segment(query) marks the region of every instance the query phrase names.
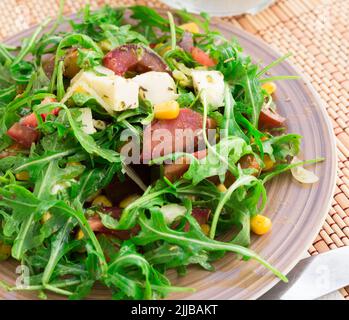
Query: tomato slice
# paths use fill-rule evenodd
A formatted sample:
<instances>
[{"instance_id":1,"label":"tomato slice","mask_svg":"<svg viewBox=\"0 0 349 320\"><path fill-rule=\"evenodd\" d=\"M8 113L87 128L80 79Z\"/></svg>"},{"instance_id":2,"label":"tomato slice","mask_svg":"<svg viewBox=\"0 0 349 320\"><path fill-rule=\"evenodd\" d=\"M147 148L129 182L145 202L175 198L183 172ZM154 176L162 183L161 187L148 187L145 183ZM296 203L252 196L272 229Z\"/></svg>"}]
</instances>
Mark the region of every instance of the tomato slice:
<instances>
[{"instance_id":1,"label":"tomato slice","mask_svg":"<svg viewBox=\"0 0 349 320\"><path fill-rule=\"evenodd\" d=\"M7 131L8 136L9 136L18 143L27 148L30 148L32 144L33 143L37 141L39 137L39 133L33 128L29 126L22 125L21 123L17 122Z\"/></svg>"},{"instance_id":2,"label":"tomato slice","mask_svg":"<svg viewBox=\"0 0 349 320\"><path fill-rule=\"evenodd\" d=\"M58 116L59 112L60 112L60 108L56 108L51 111L51 112L43 114L41 116L43 119L45 121L48 115L52 114L53 115Z\"/></svg>"},{"instance_id":3,"label":"tomato slice","mask_svg":"<svg viewBox=\"0 0 349 320\"><path fill-rule=\"evenodd\" d=\"M272 111L268 109L262 109L260 114L259 121L259 128L263 128L268 129L283 127L285 124L286 119L277 113Z\"/></svg>"},{"instance_id":4,"label":"tomato slice","mask_svg":"<svg viewBox=\"0 0 349 320\"><path fill-rule=\"evenodd\" d=\"M27 127L36 128L38 126L38 122L36 117L34 113L33 113L24 117L20 120L20 124L23 126Z\"/></svg>"},{"instance_id":5,"label":"tomato slice","mask_svg":"<svg viewBox=\"0 0 349 320\"><path fill-rule=\"evenodd\" d=\"M199 48L197 47L192 47L191 52L193 59L199 63L200 64L207 67L212 67L216 65L217 64L215 60L210 57L209 55Z\"/></svg>"}]
</instances>

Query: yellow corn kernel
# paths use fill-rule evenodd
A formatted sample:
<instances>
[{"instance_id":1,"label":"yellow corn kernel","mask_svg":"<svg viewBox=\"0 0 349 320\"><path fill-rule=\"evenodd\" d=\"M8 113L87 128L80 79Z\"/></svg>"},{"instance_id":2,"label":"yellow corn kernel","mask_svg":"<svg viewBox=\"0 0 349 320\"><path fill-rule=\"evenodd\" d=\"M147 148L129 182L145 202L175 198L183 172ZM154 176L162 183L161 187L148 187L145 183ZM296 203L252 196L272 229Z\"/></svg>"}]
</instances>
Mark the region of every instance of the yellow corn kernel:
<instances>
[{"instance_id":1,"label":"yellow corn kernel","mask_svg":"<svg viewBox=\"0 0 349 320\"><path fill-rule=\"evenodd\" d=\"M9 245L5 244L1 242L0 243L0 261L3 261L9 258L11 254L11 250L13 248Z\"/></svg>"},{"instance_id":2,"label":"yellow corn kernel","mask_svg":"<svg viewBox=\"0 0 349 320\"><path fill-rule=\"evenodd\" d=\"M81 166L81 163L79 162L68 162L66 165L67 167L72 166Z\"/></svg>"},{"instance_id":3,"label":"yellow corn kernel","mask_svg":"<svg viewBox=\"0 0 349 320\"><path fill-rule=\"evenodd\" d=\"M102 195L98 196L93 200L92 205L95 206L112 207L112 203L111 202L106 196Z\"/></svg>"},{"instance_id":4,"label":"yellow corn kernel","mask_svg":"<svg viewBox=\"0 0 349 320\"><path fill-rule=\"evenodd\" d=\"M165 47L164 47L160 49L158 50L160 51L158 51L161 56L163 56L169 51L172 49L171 46L167 46Z\"/></svg>"},{"instance_id":5,"label":"yellow corn kernel","mask_svg":"<svg viewBox=\"0 0 349 320\"><path fill-rule=\"evenodd\" d=\"M28 181L30 177L29 178L29 173L26 171L22 171L24 172L21 172L17 174L16 175L16 179L19 181Z\"/></svg>"},{"instance_id":6,"label":"yellow corn kernel","mask_svg":"<svg viewBox=\"0 0 349 320\"><path fill-rule=\"evenodd\" d=\"M209 235L210 231L210 226L207 224L202 224L201 227L202 232L207 236Z\"/></svg>"},{"instance_id":7,"label":"yellow corn kernel","mask_svg":"<svg viewBox=\"0 0 349 320\"><path fill-rule=\"evenodd\" d=\"M179 26L179 28L185 31L192 33L200 33L200 29L198 25L197 24L193 22L188 22L190 23L186 23Z\"/></svg>"},{"instance_id":8,"label":"yellow corn kernel","mask_svg":"<svg viewBox=\"0 0 349 320\"><path fill-rule=\"evenodd\" d=\"M218 190L223 193L227 191L227 189L224 184L219 184L217 187Z\"/></svg>"},{"instance_id":9,"label":"yellow corn kernel","mask_svg":"<svg viewBox=\"0 0 349 320\"><path fill-rule=\"evenodd\" d=\"M86 93L86 91L82 86L78 86L75 90L75 93L83 93L81 94Z\"/></svg>"},{"instance_id":10,"label":"yellow corn kernel","mask_svg":"<svg viewBox=\"0 0 349 320\"><path fill-rule=\"evenodd\" d=\"M193 202L196 201L196 197L193 195L188 195L187 198L191 201Z\"/></svg>"},{"instance_id":11,"label":"yellow corn kernel","mask_svg":"<svg viewBox=\"0 0 349 320\"><path fill-rule=\"evenodd\" d=\"M272 227L272 223L270 219L269 218L262 215L257 215L251 218L251 229L255 234L259 235L263 235L270 231Z\"/></svg>"},{"instance_id":12,"label":"yellow corn kernel","mask_svg":"<svg viewBox=\"0 0 349 320\"><path fill-rule=\"evenodd\" d=\"M277 87L275 83L273 82L267 82L263 84L262 85L262 89L263 89L270 95L271 95L276 91Z\"/></svg>"},{"instance_id":13,"label":"yellow corn kernel","mask_svg":"<svg viewBox=\"0 0 349 320\"><path fill-rule=\"evenodd\" d=\"M123 209L127 208L130 204L137 200L140 196L136 194L132 194L134 195L131 195L122 200L119 205L120 208Z\"/></svg>"},{"instance_id":14,"label":"yellow corn kernel","mask_svg":"<svg viewBox=\"0 0 349 320\"><path fill-rule=\"evenodd\" d=\"M102 51L106 53L112 50L112 46L109 40L103 40L98 43L100 48L102 49Z\"/></svg>"},{"instance_id":15,"label":"yellow corn kernel","mask_svg":"<svg viewBox=\"0 0 349 320\"><path fill-rule=\"evenodd\" d=\"M269 155L265 154L264 157L263 161L264 163L264 169L263 167L262 171L267 171L271 170L274 166L274 162L271 159Z\"/></svg>"},{"instance_id":16,"label":"yellow corn kernel","mask_svg":"<svg viewBox=\"0 0 349 320\"><path fill-rule=\"evenodd\" d=\"M259 139L263 142L268 140L269 138L265 136L264 136ZM251 144L255 143L255 141L254 137L252 137L251 136L250 141Z\"/></svg>"},{"instance_id":17,"label":"yellow corn kernel","mask_svg":"<svg viewBox=\"0 0 349 320\"><path fill-rule=\"evenodd\" d=\"M82 240L84 238L84 234L82 230L80 228L79 230L76 235L76 237L75 235L76 240Z\"/></svg>"},{"instance_id":18,"label":"yellow corn kernel","mask_svg":"<svg viewBox=\"0 0 349 320\"><path fill-rule=\"evenodd\" d=\"M164 120L176 119L179 115L180 109L179 105L177 101L172 100L170 101L154 105L155 118L157 119Z\"/></svg>"},{"instance_id":19,"label":"yellow corn kernel","mask_svg":"<svg viewBox=\"0 0 349 320\"><path fill-rule=\"evenodd\" d=\"M45 212L41 219L41 223L43 224L45 223L50 219L51 219L52 216L50 212Z\"/></svg>"}]
</instances>

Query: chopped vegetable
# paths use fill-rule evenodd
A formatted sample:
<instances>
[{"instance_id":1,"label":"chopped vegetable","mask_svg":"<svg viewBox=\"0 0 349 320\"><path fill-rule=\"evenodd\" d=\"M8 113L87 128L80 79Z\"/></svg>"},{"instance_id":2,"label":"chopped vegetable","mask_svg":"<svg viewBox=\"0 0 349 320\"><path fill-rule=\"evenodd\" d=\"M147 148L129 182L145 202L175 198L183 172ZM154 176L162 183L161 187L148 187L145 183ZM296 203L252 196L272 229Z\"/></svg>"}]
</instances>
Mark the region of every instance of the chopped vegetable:
<instances>
[{"instance_id":1,"label":"chopped vegetable","mask_svg":"<svg viewBox=\"0 0 349 320\"><path fill-rule=\"evenodd\" d=\"M262 89L266 91L267 93L267 94L271 95L274 94L277 88L276 84L273 82L267 82L262 84Z\"/></svg>"},{"instance_id":2,"label":"chopped vegetable","mask_svg":"<svg viewBox=\"0 0 349 320\"><path fill-rule=\"evenodd\" d=\"M11 246L0 241L0 261L2 261L6 260L10 257L11 253Z\"/></svg>"},{"instance_id":3,"label":"chopped vegetable","mask_svg":"<svg viewBox=\"0 0 349 320\"><path fill-rule=\"evenodd\" d=\"M169 101L154 105L154 115L156 119L164 120L168 120L175 119L179 116L180 109L179 105L177 101L173 100Z\"/></svg>"},{"instance_id":4,"label":"chopped vegetable","mask_svg":"<svg viewBox=\"0 0 349 320\"><path fill-rule=\"evenodd\" d=\"M263 171L267 171L271 170L274 166L274 162L271 159L269 155L265 154L263 160L264 165L263 170Z\"/></svg>"},{"instance_id":5,"label":"chopped vegetable","mask_svg":"<svg viewBox=\"0 0 349 320\"><path fill-rule=\"evenodd\" d=\"M219 184L217 187L217 188L220 192L224 192L223 193L227 191L227 189L224 184Z\"/></svg>"},{"instance_id":6,"label":"chopped vegetable","mask_svg":"<svg viewBox=\"0 0 349 320\"><path fill-rule=\"evenodd\" d=\"M30 178L29 173L27 171L23 171L21 172L16 174L16 179L19 181L28 181Z\"/></svg>"},{"instance_id":7,"label":"chopped vegetable","mask_svg":"<svg viewBox=\"0 0 349 320\"><path fill-rule=\"evenodd\" d=\"M255 234L259 235L263 235L267 233L271 230L272 224L271 220L267 217L259 214L251 218L251 229Z\"/></svg>"},{"instance_id":8,"label":"chopped vegetable","mask_svg":"<svg viewBox=\"0 0 349 320\"><path fill-rule=\"evenodd\" d=\"M200 33L200 29L198 25L194 22L188 22L190 23L186 23L179 26L179 28L183 29L185 31L192 33Z\"/></svg>"},{"instance_id":9,"label":"chopped vegetable","mask_svg":"<svg viewBox=\"0 0 349 320\"><path fill-rule=\"evenodd\" d=\"M292 168L291 167L291 172L294 179L295 179L299 182L305 184L313 184L319 181L319 177L312 172L304 168L302 168L304 167L300 165ZM294 157L291 163L294 164L301 163L301 161L296 157Z\"/></svg>"},{"instance_id":10,"label":"chopped vegetable","mask_svg":"<svg viewBox=\"0 0 349 320\"><path fill-rule=\"evenodd\" d=\"M112 203L111 202L107 197L103 195L100 195L98 196L93 200L92 205L94 206L111 207L112 207Z\"/></svg>"},{"instance_id":11,"label":"chopped vegetable","mask_svg":"<svg viewBox=\"0 0 349 320\"><path fill-rule=\"evenodd\" d=\"M208 67L213 67L217 65L216 61L209 56L209 55L199 48L197 47L193 47L191 51L192 56L195 61L201 65Z\"/></svg>"},{"instance_id":12,"label":"chopped vegetable","mask_svg":"<svg viewBox=\"0 0 349 320\"><path fill-rule=\"evenodd\" d=\"M140 196L136 194L132 194L134 195L131 195L121 201L119 205L120 208L123 209L127 208L127 207L139 198L140 198Z\"/></svg>"}]
</instances>

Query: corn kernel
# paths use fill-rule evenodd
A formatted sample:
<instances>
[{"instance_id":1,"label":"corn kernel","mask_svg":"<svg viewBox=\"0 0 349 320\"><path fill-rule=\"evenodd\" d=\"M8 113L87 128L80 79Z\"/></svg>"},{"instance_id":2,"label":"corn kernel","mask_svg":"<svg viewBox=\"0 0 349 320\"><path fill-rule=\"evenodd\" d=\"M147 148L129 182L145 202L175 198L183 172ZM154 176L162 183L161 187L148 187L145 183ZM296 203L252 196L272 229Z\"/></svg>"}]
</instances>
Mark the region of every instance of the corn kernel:
<instances>
[{"instance_id":1,"label":"corn kernel","mask_svg":"<svg viewBox=\"0 0 349 320\"><path fill-rule=\"evenodd\" d=\"M84 238L84 234L82 230L80 228L79 230L76 235L76 237L75 235L76 240L82 240Z\"/></svg>"},{"instance_id":2,"label":"corn kernel","mask_svg":"<svg viewBox=\"0 0 349 320\"><path fill-rule=\"evenodd\" d=\"M123 209L127 208L130 204L137 200L140 196L136 194L132 194L134 195L131 195L122 200L119 205L120 208Z\"/></svg>"},{"instance_id":3,"label":"corn kernel","mask_svg":"<svg viewBox=\"0 0 349 320\"><path fill-rule=\"evenodd\" d=\"M192 195L188 195L187 198L188 199L193 202L196 201L196 196Z\"/></svg>"},{"instance_id":4,"label":"corn kernel","mask_svg":"<svg viewBox=\"0 0 349 320\"><path fill-rule=\"evenodd\" d=\"M112 50L112 46L109 40L103 40L98 43L100 48L102 49L102 51L107 53L108 52Z\"/></svg>"},{"instance_id":5,"label":"corn kernel","mask_svg":"<svg viewBox=\"0 0 349 320\"><path fill-rule=\"evenodd\" d=\"M45 212L43 216L42 217L41 222L42 224L46 223L49 219L51 219L52 216L50 212Z\"/></svg>"},{"instance_id":6,"label":"corn kernel","mask_svg":"<svg viewBox=\"0 0 349 320\"><path fill-rule=\"evenodd\" d=\"M81 86L80 86L75 89L75 93L82 93L80 94L86 93L86 90Z\"/></svg>"},{"instance_id":7,"label":"corn kernel","mask_svg":"<svg viewBox=\"0 0 349 320\"><path fill-rule=\"evenodd\" d=\"M30 177L29 178L29 173L26 171L22 171L24 172L21 172L17 174L16 175L16 179L19 181L28 181Z\"/></svg>"},{"instance_id":8,"label":"corn kernel","mask_svg":"<svg viewBox=\"0 0 349 320\"><path fill-rule=\"evenodd\" d=\"M202 224L201 227L202 232L207 236L209 235L210 231L210 226L207 224Z\"/></svg>"},{"instance_id":9,"label":"corn kernel","mask_svg":"<svg viewBox=\"0 0 349 320\"><path fill-rule=\"evenodd\" d=\"M223 193L227 191L227 189L224 184L219 184L217 187L218 190Z\"/></svg>"},{"instance_id":10,"label":"corn kernel","mask_svg":"<svg viewBox=\"0 0 349 320\"><path fill-rule=\"evenodd\" d=\"M267 82L262 85L262 89L263 89L270 95L271 95L276 91L277 87L275 83L273 82Z\"/></svg>"},{"instance_id":11,"label":"corn kernel","mask_svg":"<svg viewBox=\"0 0 349 320\"><path fill-rule=\"evenodd\" d=\"M196 23L192 22L188 23L186 23L179 26L179 28L185 31L193 33L200 33L200 29L198 25Z\"/></svg>"},{"instance_id":12,"label":"corn kernel","mask_svg":"<svg viewBox=\"0 0 349 320\"><path fill-rule=\"evenodd\" d=\"M5 244L1 242L0 243L0 261L3 261L9 258L11 254L12 247L9 245Z\"/></svg>"},{"instance_id":13,"label":"corn kernel","mask_svg":"<svg viewBox=\"0 0 349 320\"><path fill-rule=\"evenodd\" d=\"M272 223L270 219L269 218L262 215L257 215L251 218L251 229L255 234L259 235L263 235L270 231L272 226Z\"/></svg>"},{"instance_id":14,"label":"corn kernel","mask_svg":"<svg viewBox=\"0 0 349 320\"><path fill-rule=\"evenodd\" d=\"M72 166L81 166L81 163L79 162L68 162L66 165L67 167Z\"/></svg>"},{"instance_id":15,"label":"corn kernel","mask_svg":"<svg viewBox=\"0 0 349 320\"><path fill-rule=\"evenodd\" d=\"M264 166L263 171L267 171L271 170L274 166L274 162L271 159L269 155L265 154L264 156L263 163L264 161Z\"/></svg>"},{"instance_id":16,"label":"corn kernel","mask_svg":"<svg viewBox=\"0 0 349 320\"><path fill-rule=\"evenodd\" d=\"M112 207L112 203L111 202L106 196L102 195L98 196L93 200L92 205L95 206Z\"/></svg>"},{"instance_id":17,"label":"corn kernel","mask_svg":"<svg viewBox=\"0 0 349 320\"><path fill-rule=\"evenodd\" d=\"M159 49L159 53L162 57L163 56L169 51L172 49L171 46L167 46L161 49Z\"/></svg>"},{"instance_id":18,"label":"corn kernel","mask_svg":"<svg viewBox=\"0 0 349 320\"><path fill-rule=\"evenodd\" d=\"M157 119L164 120L176 119L179 115L180 109L179 105L177 101L172 100L170 101L154 105L155 118Z\"/></svg>"}]
</instances>

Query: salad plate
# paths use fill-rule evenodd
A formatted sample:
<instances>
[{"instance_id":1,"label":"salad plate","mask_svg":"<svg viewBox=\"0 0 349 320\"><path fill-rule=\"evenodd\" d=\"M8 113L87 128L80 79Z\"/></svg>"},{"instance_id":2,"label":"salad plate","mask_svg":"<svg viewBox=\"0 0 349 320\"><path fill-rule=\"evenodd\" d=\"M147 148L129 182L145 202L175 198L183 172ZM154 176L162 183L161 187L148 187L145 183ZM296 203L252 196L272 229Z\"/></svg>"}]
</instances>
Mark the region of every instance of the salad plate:
<instances>
[{"instance_id":1,"label":"salad plate","mask_svg":"<svg viewBox=\"0 0 349 320\"><path fill-rule=\"evenodd\" d=\"M266 183L267 194L268 198L265 207L261 213L269 218L273 224L272 231L262 236L252 235L250 248L282 274L286 275L304 255L319 231L329 210L334 190L336 177L336 154L335 141L331 125L324 106L308 80L289 62L282 59L280 54L262 41L242 30L215 18L209 27L220 32L228 39L236 38L244 52L252 57L252 61L262 69L275 61L281 61L266 73L267 78L274 79L277 86L273 99L278 111L286 120L287 133L295 133L303 136L298 158L305 160L324 158L324 161L315 162L308 167L320 180L313 184L303 184L296 181L289 172L282 173ZM241 259L242 255L228 253L213 263L214 271L205 270L197 265L189 266L184 277L173 270L167 270L166 275L174 289L168 291L164 297L171 299L256 299L277 283L280 279L254 259ZM5 290L8 284L14 285L23 275L23 270L18 268L18 261L10 259L0 263L0 299L38 299L38 291L28 290ZM87 299L109 299L112 291L97 281ZM19 46L21 39L30 37L37 29L34 27L7 40L7 46ZM47 293L49 298L61 299L60 290ZM231 242L231 236L223 233L219 237L219 242ZM299 76L298 79L276 81L280 75L288 77ZM65 24L59 27L63 31L69 30L70 26ZM78 24L81 20L72 15L73 20ZM192 288L196 290L181 290L176 288ZM104 158L113 157L109 154L104 154ZM159 10L166 17L166 12ZM209 268L203 261L201 264ZM69 87L65 93L69 94ZM167 183L172 186L173 181ZM113 219L110 224L116 223ZM219 250L215 253L219 255Z\"/></svg>"}]
</instances>

